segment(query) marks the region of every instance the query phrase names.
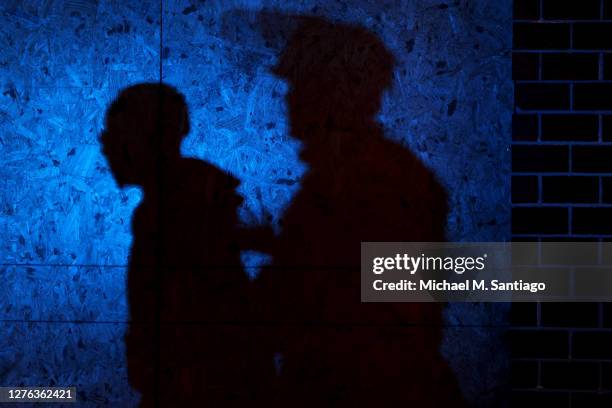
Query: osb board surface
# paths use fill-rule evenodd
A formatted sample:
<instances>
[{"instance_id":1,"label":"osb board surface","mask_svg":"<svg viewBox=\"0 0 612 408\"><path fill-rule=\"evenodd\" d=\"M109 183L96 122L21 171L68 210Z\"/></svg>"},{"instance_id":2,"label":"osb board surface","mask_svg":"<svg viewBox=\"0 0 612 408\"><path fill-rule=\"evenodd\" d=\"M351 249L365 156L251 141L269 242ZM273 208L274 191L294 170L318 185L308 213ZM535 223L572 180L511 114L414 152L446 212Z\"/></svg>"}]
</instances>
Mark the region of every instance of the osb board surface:
<instances>
[{"instance_id":1,"label":"osb board surface","mask_svg":"<svg viewBox=\"0 0 612 408\"><path fill-rule=\"evenodd\" d=\"M510 73L511 1L317 1L273 2L215 1L208 2L166 1L163 14L163 42L161 52L159 3L155 1L38 0L6 0L0 6L0 236L0 280L0 319L125 321L125 265L131 239L130 218L142 195L137 189L119 190L112 178L97 141L106 108L121 88L138 82L159 80L159 65L161 60L164 80L185 94L191 110L192 132L183 147L183 153L210 161L240 178L245 202L240 215L246 223L277 222L299 187L300 178L308 168L298 158L300 145L289 135L284 96L288 85L269 72L283 46L283 36L268 44L251 24L260 10L312 15L358 24L376 33L398 59L392 88L387 92L379 117L388 137L405 145L435 173L448 192L450 211L447 228L449 240L498 241L509 237L509 131L512 106ZM52 372L59 376L75 375L92 363L81 359L95 358L113 363L95 375L108 379L109 395L129 394L123 371L114 371L125 364L122 352L102 347L64 368L59 357L51 359L20 345L15 336L30 338L28 347L58 351L80 349L63 325L34 326L28 331L17 325L0 335L0 384L12 384L18 377L31 384L41 383ZM499 332L479 328L448 331L443 350L464 379L465 392L475 395L494 386L482 380L483 367L504 365L488 363L499 351L489 346L499 341ZM449 325L502 325L504 316L500 308L487 305L455 305L447 311ZM106 324L84 328L86 335L121 342L123 326L108 331ZM86 395L98 395L93 377L84 376ZM23 356L18 366L9 349ZM494 369L488 369L487 377L494 377Z\"/></svg>"}]
</instances>

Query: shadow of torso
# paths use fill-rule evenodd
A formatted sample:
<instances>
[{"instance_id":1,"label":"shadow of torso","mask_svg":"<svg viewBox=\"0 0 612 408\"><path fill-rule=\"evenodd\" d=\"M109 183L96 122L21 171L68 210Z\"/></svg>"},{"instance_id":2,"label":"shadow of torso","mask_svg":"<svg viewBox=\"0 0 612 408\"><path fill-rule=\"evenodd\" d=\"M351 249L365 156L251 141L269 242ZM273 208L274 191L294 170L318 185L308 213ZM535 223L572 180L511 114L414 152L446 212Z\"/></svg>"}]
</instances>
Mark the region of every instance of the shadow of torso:
<instances>
[{"instance_id":1,"label":"shadow of torso","mask_svg":"<svg viewBox=\"0 0 612 408\"><path fill-rule=\"evenodd\" d=\"M276 392L280 406L398 406L409 402L421 406L461 406L461 396L454 377L439 351L442 332L442 308L441 304L401 303L360 303L360 243L368 241L428 242L444 240L447 210L446 193L429 170L405 148L384 138L375 128L368 134L335 135L328 139L338 141L335 145L304 152L303 158L310 166L300 190L282 220L282 231L273 254L274 263L263 271L257 283L262 294L265 318L279 324L270 347L283 356Z\"/></svg>"},{"instance_id":2,"label":"shadow of torso","mask_svg":"<svg viewBox=\"0 0 612 408\"><path fill-rule=\"evenodd\" d=\"M182 159L164 172L158 194L147 194L133 217L134 240L131 254L128 278L129 298L132 325L126 340L130 383L143 393L142 406L149 406L155 397L157 385L161 406L174 406L200 401L211 406L231 406L233 401L248 400L249 387L245 386L253 375L255 355L251 348L255 345L249 340L249 328L240 324L245 321L248 301L248 278L241 266L236 236L237 208L242 199L234 192L239 181L210 165L194 159ZM159 333L155 335L156 308L159 307ZM159 287L155 283L156 265L158 265ZM155 370L159 372L159 384L155 383ZM159 343L155 346L154 337L158 335Z\"/></svg>"},{"instance_id":3,"label":"shadow of torso","mask_svg":"<svg viewBox=\"0 0 612 408\"><path fill-rule=\"evenodd\" d=\"M142 394L141 406L192 406L199 404L210 406L242 406L261 390L259 379L269 378L274 371L272 360L257 350L249 315L250 294L248 278L242 267L240 257L241 235L236 212L243 199L236 192L239 180L206 162L180 156L180 144L190 129L188 107L183 95L168 85L157 83L142 83L124 89L109 107L105 120L105 129L100 138L104 154L118 186L135 185L143 188L143 198L132 218L133 241L128 264L128 294L130 321L125 340L130 385Z\"/></svg>"}]
</instances>

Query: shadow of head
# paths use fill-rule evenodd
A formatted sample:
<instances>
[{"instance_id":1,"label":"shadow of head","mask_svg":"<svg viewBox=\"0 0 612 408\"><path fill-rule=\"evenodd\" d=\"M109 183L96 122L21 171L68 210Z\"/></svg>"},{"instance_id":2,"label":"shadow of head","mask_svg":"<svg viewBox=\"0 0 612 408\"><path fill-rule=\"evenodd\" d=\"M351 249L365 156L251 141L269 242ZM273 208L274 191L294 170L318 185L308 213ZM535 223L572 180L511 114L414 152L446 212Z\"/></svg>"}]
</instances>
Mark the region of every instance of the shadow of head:
<instances>
[{"instance_id":1,"label":"shadow of head","mask_svg":"<svg viewBox=\"0 0 612 408\"><path fill-rule=\"evenodd\" d=\"M100 138L104 154L108 161L115 179L120 186L131 185L145 186L155 180L157 167L162 159L166 164L180 157L180 144L189 131L188 109L183 95L168 85L157 83L144 83L128 87L122 91L107 110L105 120L105 128Z\"/></svg>"},{"instance_id":2,"label":"shadow of head","mask_svg":"<svg viewBox=\"0 0 612 408\"><path fill-rule=\"evenodd\" d=\"M301 139L305 139L323 129L331 129L340 130L366 126L374 120L374 116L380 109L383 92L391 85L395 58L375 34L359 26L335 23L317 17L296 17L300 20L280 56L277 64L273 69L273 73L287 81L290 89L287 98L290 119L293 135Z\"/></svg>"}]
</instances>

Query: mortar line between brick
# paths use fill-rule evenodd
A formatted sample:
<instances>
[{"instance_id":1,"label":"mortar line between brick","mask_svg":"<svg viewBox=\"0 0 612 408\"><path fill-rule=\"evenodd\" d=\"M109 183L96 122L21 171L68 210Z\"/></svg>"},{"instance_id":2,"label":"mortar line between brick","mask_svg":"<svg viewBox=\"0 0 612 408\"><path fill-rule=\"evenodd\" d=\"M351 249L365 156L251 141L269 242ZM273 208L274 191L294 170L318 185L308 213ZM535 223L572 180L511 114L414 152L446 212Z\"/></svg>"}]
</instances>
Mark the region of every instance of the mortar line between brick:
<instances>
[{"instance_id":1,"label":"mortar line between brick","mask_svg":"<svg viewBox=\"0 0 612 408\"><path fill-rule=\"evenodd\" d=\"M546 393L548 394L559 393L571 395L571 393L584 394L590 394L598 392L594 389L582 389L566 388L568 389L560 388L537 389L529 388L512 388L513 391L519 391L524 392L524 391L543 394ZM602 393L607 395L612 394L612 391L606 390L608 391L602 391Z\"/></svg>"},{"instance_id":2,"label":"mortar line between brick","mask_svg":"<svg viewBox=\"0 0 612 408\"><path fill-rule=\"evenodd\" d=\"M538 53L538 78L537 82L542 81L542 77L543 77L542 73L543 69L543 55L542 53Z\"/></svg>"},{"instance_id":3,"label":"mortar line between brick","mask_svg":"<svg viewBox=\"0 0 612 408\"><path fill-rule=\"evenodd\" d=\"M547 363L561 363L570 362L568 358L551 358L529 357L513 357L509 360L520 362L535 362L539 361ZM608 363L612 362L612 359L598 358L572 358L571 362L586 363L600 363L598 362Z\"/></svg>"},{"instance_id":4,"label":"mortar line between brick","mask_svg":"<svg viewBox=\"0 0 612 408\"><path fill-rule=\"evenodd\" d=\"M612 142L600 142L595 140L591 141L564 141L561 140L557 141L540 141L542 142L534 141L514 141L512 145L519 146L571 146L569 145L578 146L612 146Z\"/></svg>"},{"instance_id":5,"label":"mortar line between brick","mask_svg":"<svg viewBox=\"0 0 612 408\"><path fill-rule=\"evenodd\" d=\"M537 180L538 182L538 204L541 204L543 201L543 182L542 175L539 175Z\"/></svg>"},{"instance_id":6,"label":"mortar line between brick","mask_svg":"<svg viewBox=\"0 0 612 408\"><path fill-rule=\"evenodd\" d=\"M590 110L585 110L579 109L572 111L567 110L563 109L557 110L531 109L524 109L516 108L515 111L516 114L539 114L560 115L597 114L605 114L609 115L612 114L612 109Z\"/></svg>"},{"instance_id":7,"label":"mortar line between brick","mask_svg":"<svg viewBox=\"0 0 612 408\"><path fill-rule=\"evenodd\" d=\"M541 21L544 19L544 0L539 0L539 13L538 20Z\"/></svg>"},{"instance_id":8,"label":"mortar line between brick","mask_svg":"<svg viewBox=\"0 0 612 408\"><path fill-rule=\"evenodd\" d=\"M591 176L612 175L612 171L600 172L577 172L571 173L567 171L563 172L546 172L538 171L540 172L532 171L527 171L523 172L517 171L511 172L511 176L535 176L539 175L550 176L568 176L572 175L579 176Z\"/></svg>"},{"instance_id":9,"label":"mortar line between brick","mask_svg":"<svg viewBox=\"0 0 612 408\"><path fill-rule=\"evenodd\" d=\"M575 83L582 84L612 84L612 80L588 79L577 80L575 79L555 79L543 80L539 79L535 80L531 79L517 79L513 81L518 84L571 84Z\"/></svg>"},{"instance_id":10,"label":"mortar line between brick","mask_svg":"<svg viewBox=\"0 0 612 408\"><path fill-rule=\"evenodd\" d=\"M542 19L538 20L520 19L514 19L513 22L516 23L524 23L537 24L546 23L552 24L575 23L612 23L612 19L606 18L608 19L573 19L567 18L569 19Z\"/></svg>"},{"instance_id":11,"label":"mortar line between brick","mask_svg":"<svg viewBox=\"0 0 612 408\"><path fill-rule=\"evenodd\" d=\"M565 208L570 206L574 208L612 208L612 204L588 203L564 203L556 202L558 203L549 202L545 203L539 201L535 203L512 203L512 208ZM579 176L573 176L576 177L581 177Z\"/></svg>"},{"instance_id":12,"label":"mortar line between brick","mask_svg":"<svg viewBox=\"0 0 612 408\"><path fill-rule=\"evenodd\" d=\"M538 49L520 48L515 48L511 51L514 53L537 53L572 54L580 54L587 53L591 54L595 53L612 54L612 48L608 49L595 48L591 49L572 49L572 50L564 48Z\"/></svg>"},{"instance_id":13,"label":"mortar line between brick","mask_svg":"<svg viewBox=\"0 0 612 408\"><path fill-rule=\"evenodd\" d=\"M537 127L538 125L537 132L537 142L539 142L541 141L542 129L542 115L543 114L539 113L537 115L538 122Z\"/></svg>"},{"instance_id":14,"label":"mortar line between brick","mask_svg":"<svg viewBox=\"0 0 612 408\"><path fill-rule=\"evenodd\" d=\"M561 238L565 239L570 238L581 239L587 239L612 238L612 234L558 234L534 233L530 234L522 233L524 234L517 233L512 234L512 238L521 238L519 239L527 238L531 238L538 239L543 238L548 239Z\"/></svg>"}]
</instances>

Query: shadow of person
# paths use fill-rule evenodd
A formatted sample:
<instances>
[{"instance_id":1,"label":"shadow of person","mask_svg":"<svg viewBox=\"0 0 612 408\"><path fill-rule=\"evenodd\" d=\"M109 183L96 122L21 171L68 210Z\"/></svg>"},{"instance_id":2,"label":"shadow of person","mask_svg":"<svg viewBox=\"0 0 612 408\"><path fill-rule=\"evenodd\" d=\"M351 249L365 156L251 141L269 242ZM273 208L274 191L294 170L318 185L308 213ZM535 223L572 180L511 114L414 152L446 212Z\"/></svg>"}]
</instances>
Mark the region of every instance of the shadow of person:
<instances>
[{"instance_id":1,"label":"shadow of person","mask_svg":"<svg viewBox=\"0 0 612 408\"><path fill-rule=\"evenodd\" d=\"M128 286L130 324L126 339L129 383L142 394L141 406L192 406L195 402L209 406L241 406L257 393L257 380L265 377L264 363L255 362L257 353L253 352L252 330L248 324L240 324L248 321L248 279L240 264L240 247L246 242L241 235L236 211L242 200L235 191L240 182L209 163L180 156L180 144L189 131L188 109L183 96L171 87L161 84L139 84L123 90L107 111L105 126L101 139L103 150L118 186L133 185L140 186L145 194L132 219L133 242L129 259Z\"/></svg>"},{"instance_id":2,"label":"shadow of person","mask_svg":"<svg viewBox=\"0 0 612 408\"><path fill-rule=\"evenodd\" d=\"M282 364L271 392L279 406L409 406L461 406L462 398L451 370L440 354L442 311L441 304L360 303L360 242L369 241L444 241L447 212L447 195L433 174L407 149L385 138L375 117L381 106L382 93L391 85L394 57L374 34L360 27L333 23L316 17L296 17L299 21L273 72L288 82L289 88L286 98L291 135L303 143L301 158L309 167L299 191L281 220L282 233L271 247L272 264L263 269L257 281L261 318L275 323L276 333L268 337L273 343L266 346L282 355Z\"/></svg>"}]
</instances>

